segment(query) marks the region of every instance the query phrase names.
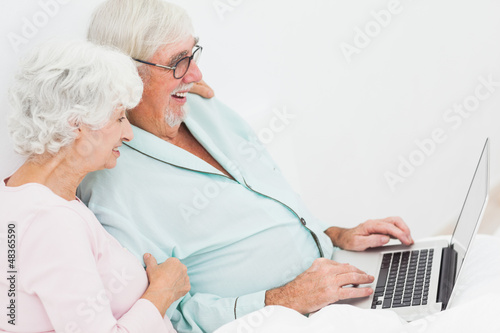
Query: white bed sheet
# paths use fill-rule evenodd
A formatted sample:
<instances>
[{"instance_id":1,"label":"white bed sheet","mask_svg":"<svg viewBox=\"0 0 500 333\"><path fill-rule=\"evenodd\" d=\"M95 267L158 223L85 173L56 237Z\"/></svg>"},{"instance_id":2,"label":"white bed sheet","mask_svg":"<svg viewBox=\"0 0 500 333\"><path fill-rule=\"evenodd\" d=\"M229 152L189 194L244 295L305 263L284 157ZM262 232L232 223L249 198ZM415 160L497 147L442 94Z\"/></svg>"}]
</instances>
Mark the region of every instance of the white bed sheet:
<instances>
[{"instance_id":1,"label":"white bed sheet","mask_svg":"<svg viewBox=\"0 0 500 333\"><path fill-rule=\"evenodd\" d=\"M431 332L470 332L474 333L493 332L500 332L500 237L482 235L478 235L474 241L469 257L463 268L463 272L456 286L454 302L447 310L410 323L405 322L390 310L365 310L347 305L331 305L322 309L313 315L306 317L293 310L278 306L266 307L225 325L216 331L216 333L227 333L231 332L244 333L315 332L321 333L326 332L405 332L410 333Z\"/></svg>"}]
</instances>

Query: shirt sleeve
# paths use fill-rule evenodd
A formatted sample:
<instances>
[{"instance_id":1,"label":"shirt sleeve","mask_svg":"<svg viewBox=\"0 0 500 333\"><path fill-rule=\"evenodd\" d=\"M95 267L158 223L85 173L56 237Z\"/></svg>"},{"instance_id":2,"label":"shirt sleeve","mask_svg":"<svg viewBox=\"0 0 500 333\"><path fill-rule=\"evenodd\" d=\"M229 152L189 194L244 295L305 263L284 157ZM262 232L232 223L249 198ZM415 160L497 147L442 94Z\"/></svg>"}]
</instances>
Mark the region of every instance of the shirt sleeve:
<instances>
[{"instance_id":1,"label":"shirt sleeve","mask_svg":"<svg viewBox=\"0 0 500 333\"><path fill-rule=\"evenodd\" d=\"M320 219L314 217L314 220L317 225L318 225L320 230L324 232L331 227L334 226L332 223L329 223Z\"/></svg>"},{"instance_id":2,"label":"shirt sleeve","mask_svg":"<svg viewBox=\"0 0 500 333\"><path fill-rule=\"evenodd\" d=\"M245 295L238 297L229 297L225 298L210 294L203 293L187 294L176 307L172 306L167 312L175 328L180 332L212 332L224 325L249 313L262 309L265 305L265 291L260 291L255 293Z\"/></svg>"},{"instance_id":3,"label":"shirt sleeve","mask_svg":"<svg viewBox=\"0 0 500 333\"><path fill-rule=\"evenodd\" d=\"M148 300L140 299L117 321L113 315L109 300L112 295L107 295L96 263L95 240L86 222L78 213L67 207L57 207L40 212L25 232L19 246L19 257L20 261L19 282L28 293L36 294L42 304L53 327L56 332L162 332L175 332L168 321L164 320L154 305Z\"/></svg>"}]
</instances>

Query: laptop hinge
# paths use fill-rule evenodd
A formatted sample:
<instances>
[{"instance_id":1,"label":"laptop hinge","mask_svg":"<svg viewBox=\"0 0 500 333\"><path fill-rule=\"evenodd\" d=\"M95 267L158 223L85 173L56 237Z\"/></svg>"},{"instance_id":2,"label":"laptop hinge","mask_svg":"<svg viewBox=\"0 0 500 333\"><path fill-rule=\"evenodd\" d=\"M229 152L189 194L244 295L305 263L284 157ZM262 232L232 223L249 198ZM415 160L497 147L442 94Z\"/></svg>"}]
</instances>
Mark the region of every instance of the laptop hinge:
<instances>
[{"instance_id":1,"label":"laptop hinge","mask_svg":"<svg viewBox=\"0 0 500 333\"><path fill-rule=\"evenodd\" d=\"M442 249L442 253L440 273L439 283L437 297L437 302L442 302L442 310L446 309L449 300L455 283L456 270L457 258L457 252L450 246Z\"/></svg>"}]
</instances>

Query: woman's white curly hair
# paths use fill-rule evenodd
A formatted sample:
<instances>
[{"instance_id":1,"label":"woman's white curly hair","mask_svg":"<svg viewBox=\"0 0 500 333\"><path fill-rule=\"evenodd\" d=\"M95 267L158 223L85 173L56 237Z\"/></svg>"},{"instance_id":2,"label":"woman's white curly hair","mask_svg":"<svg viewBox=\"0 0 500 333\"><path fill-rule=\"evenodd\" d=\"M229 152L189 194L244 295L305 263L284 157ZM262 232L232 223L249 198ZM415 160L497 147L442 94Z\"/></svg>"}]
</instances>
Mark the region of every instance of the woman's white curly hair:
<instances>
[{"instance_id":1,"label":"woman's white curly hair","mask_svg":"<svg viewBox=\"0 0 500 333\"><path fill-rule=\"evenodd\" d=\"M22 60L20 69L9 92L9 98L13 111L9 121L9 128L16 152L29 157L46 153L56 154L63 147L71 144L76 136L76 130L82 123L94 129L98 129L104 126L116 108L121 107L128 109L135 107L140 101L143 89L143 85L133 60L118 50L84 41L51 41L38 46L26 57Z\"/></svg>"}]
</instances>

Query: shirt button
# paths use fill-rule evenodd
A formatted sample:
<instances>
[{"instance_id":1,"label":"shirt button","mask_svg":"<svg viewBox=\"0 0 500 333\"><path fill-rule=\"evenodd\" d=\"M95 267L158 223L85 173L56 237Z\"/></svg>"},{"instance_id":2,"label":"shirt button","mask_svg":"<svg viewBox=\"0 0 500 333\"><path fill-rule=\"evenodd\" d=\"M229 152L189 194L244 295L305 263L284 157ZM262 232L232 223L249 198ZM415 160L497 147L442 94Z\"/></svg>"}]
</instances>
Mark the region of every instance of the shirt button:
<instances>
[{"instance_id":1,"label":"shirt button","mask_svg":"<svg viewBox=\"0 0 500 333\"><path fill-rule=\"evenodd\" d=\"M306 222L304 218L301 218L300 220L303 225L306 226Z\"/></svg>"}]
</instances>

